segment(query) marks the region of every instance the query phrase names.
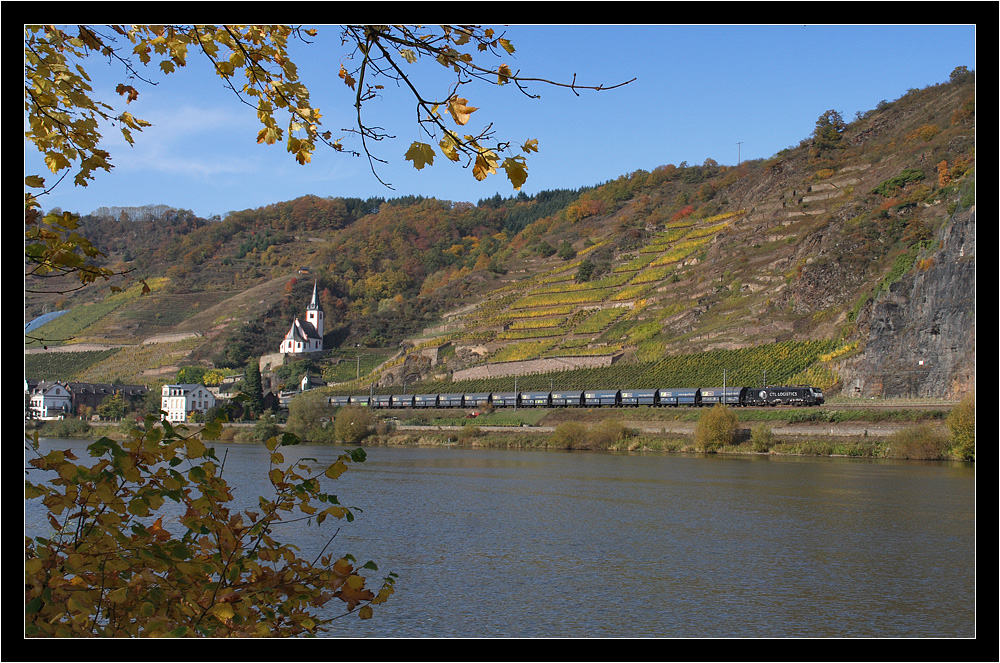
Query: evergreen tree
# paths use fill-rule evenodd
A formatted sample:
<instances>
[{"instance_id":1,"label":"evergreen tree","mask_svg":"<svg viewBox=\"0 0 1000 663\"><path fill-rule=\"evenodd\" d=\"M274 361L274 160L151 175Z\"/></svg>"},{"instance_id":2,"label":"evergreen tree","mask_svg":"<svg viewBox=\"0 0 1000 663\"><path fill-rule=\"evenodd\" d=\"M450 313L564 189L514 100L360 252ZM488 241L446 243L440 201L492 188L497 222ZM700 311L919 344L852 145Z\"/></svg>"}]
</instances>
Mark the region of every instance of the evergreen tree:
<instances>
[{"instance_id":1,"label":"evergreen tree","mask_svg":"<svg viewBox=\"0 0 1000 663\"><path fill-rule=\"evenodd\" d=\"M570 260L576 256L576 251L568 241L564 240L560 245L557 253L558 257L564 260Z\"/></svg>"},{"instance_id":2,"label":"evergreen tree","mask_svg":"<svg viewBox=\"0 0 1000 663\"><path fill-rule=\"evenodd\" d=\"M247 408L252 415L256 416L261 414L264 409L264 405L261 374L257 361L252 359L247 364L244 374L244 378L242 391L247 398Z\"/></svg>"},{"instance_id":3,"label":"evergreen tree","mask_svg":"<svg viewBox=\"0 0 1000 663\"><path fill-rule=\"evenodd\" d=\"M813 135L812 151L816 154L829 150L844 147L842 140L842 133L846 128L846 124L838 111L832 109L827 111L817 119Z\"/></svg>"}]
</instances>

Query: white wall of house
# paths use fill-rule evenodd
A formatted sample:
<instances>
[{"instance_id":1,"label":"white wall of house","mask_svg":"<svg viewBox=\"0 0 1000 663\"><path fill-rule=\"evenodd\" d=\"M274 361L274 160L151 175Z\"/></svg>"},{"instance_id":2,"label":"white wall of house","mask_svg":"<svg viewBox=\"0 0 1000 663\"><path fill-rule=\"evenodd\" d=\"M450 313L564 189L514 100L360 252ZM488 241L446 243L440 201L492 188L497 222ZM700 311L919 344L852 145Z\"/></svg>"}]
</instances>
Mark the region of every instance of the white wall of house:
<instances>
[{"instance_id":1,"label":"white wall of house","mask_svg":"<svg viewBox=\"0 0 1000 663\"><path fill-rule=\"evenodd\" d=\"M215 406L216 402L214 395L204 385L196 384L169 384L162 387L161 396L161 408L166 414L166 420L173 422L185 422L193 412L204 412Z\"/></svg>"},{"instance_id":2,"label":"white wall of house","mask_svg":"<svg viewBox=\"0 0 1000 663\"><path fill-rule=\"evenodd\" d=\"M43 383L38 385L29 395L29 416L39 419L58 419L71 412L71 395L67 388L59 382L47 384Z\"/></svg>"}]
</instances>

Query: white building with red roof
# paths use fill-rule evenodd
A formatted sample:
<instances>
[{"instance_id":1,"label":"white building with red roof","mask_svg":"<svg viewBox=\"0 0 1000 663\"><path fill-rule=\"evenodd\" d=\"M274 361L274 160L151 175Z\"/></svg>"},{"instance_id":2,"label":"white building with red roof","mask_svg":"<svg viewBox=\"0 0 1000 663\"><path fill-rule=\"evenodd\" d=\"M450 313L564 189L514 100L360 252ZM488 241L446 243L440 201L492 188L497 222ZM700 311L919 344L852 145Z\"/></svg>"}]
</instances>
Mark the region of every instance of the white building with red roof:
<instances>
[{"instance_id":1,"label":"white building with red roof","mask_svg":"<svg viewBox=\"0 0 1000 663\"><path fill-rule=\"evenodd\" d=\"M318 302L316 282L314 284L312 299L307 307L305 320L295 317L290 329L281 342L278 352L286 354L299 354L323 351L324 314Z\"/></svg>"}]
</instances>

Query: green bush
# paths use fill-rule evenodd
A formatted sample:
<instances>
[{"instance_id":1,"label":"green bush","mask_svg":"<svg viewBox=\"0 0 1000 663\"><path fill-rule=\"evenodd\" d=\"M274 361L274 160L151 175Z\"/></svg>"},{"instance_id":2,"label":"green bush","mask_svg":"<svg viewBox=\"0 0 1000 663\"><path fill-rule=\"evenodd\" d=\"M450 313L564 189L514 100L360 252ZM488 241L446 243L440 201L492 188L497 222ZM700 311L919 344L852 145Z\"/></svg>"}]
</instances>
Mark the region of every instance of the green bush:
<instances>
[{"instance_id":1,"label":"green bush","mask_svg":"<svg viewBox=\"0 0 1000 663\"><path fill-rule=\"evenodd\" d=\"M738 417L733 409L721 404L717 404L711 408L702 411L695 428L695 442L698 449L707 453L714 453L723 446L733 443L736 436L738 421Z\"/></svg>"},{"instance_id":2,"label":"green bush","mask_svg":"<svg viewBox=\"0 0 1000 663\"><path fill-rule=\"evenodd\" d=\"M481 437L483 434L482 430L477 426L463 426L463 428L458 432L457 441L462 444L469 444L474 438Z\"/></svg>"},{"instance_id":3,"label":"green bush","mask_svg":"<svg viewBox=\"0 0 1000 663\"><path fill-rule=\"evenodd\" d=\"M338 441L348 443L358 443L375 433L376 419L374 414L370 409L357 407L346 407L338 410L334 424L334 435Z\"/></svg>"},{"instance_id":4,"label":"green bush","mask_svg":"<svg viewBox=\"0 0 1000 663\"><path fill-rule=\"evenodd\" d=\"M330 405L328 395L318 390L310 390L293 397L289 404L289 413L286 427L288 431L296 435L305 442L320 443L331 443L336 441L333 424L335 408Z\"/></svg>"},{"instance_id":5,"label":"green bush","mask_svg":"<svg viewBox=\"0 0 1000 663\"><path fill-rule=\"evenodd\" d=\"M764 422L753 426L751 433L751 444L753 452L762 453L767 453L775 443L775 437L773 431Z\"/></svg>"},{"instance_id":6,"label":"green bush","mask_svg":"<svg viewBox=\"0 0 1000 663\"><path fill-rule=\"evenodd\" d=\"M949 415L946 422L951 434L951 454L961 460L975 461L975 443L976 423L975 396L974 392L962 399Z\"/></svg>"},{"instance_id":7,"label":"green bush","mask_svg":"<svg viewBox=\"0 0 1000 663\"><path fill-rule=\"evenodd\" d=\"M897 194L898 191L910 183L922 180L925 176L921 170L917 169L904 169L901 174L887 180L878 185L872 192L886 197L891 197Z\"/></svg>"},{"instance_id":8,"label":"green bush","mask_svg":"<svg viewBox=\"0 0 1000 663\"><path fill-rule=\"evenodd\" d=\"M68 438L83 437L89 437L91 433L91 428L88 423L79 419L71 418L66 419L45 421L38 427L41 436L46 437Z\"/></svg>"},{"instance_id":9,"label":"green bush","mask_svg":"<svg viewBox=\"0 0 1000 663\"><path fill-rule=\"evenodd\" d=\"M281 434L281 428L278 424L277 418L272 414L265 413L254 423L253 428L244 429L237 433L237 438L241 442L255 442L263 444L273 437Z\"/></svg>"}]
</instances>

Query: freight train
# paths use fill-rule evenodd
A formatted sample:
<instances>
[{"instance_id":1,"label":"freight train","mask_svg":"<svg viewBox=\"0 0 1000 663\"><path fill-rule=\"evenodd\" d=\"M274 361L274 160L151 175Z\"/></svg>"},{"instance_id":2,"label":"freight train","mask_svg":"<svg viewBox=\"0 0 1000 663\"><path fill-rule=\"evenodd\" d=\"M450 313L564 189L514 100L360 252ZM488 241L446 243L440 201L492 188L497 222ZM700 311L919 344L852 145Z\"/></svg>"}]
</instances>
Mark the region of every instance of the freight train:
<instances>
[{"instance_id":1,"label":"freight train","mask_svg":"<svg viewBox=\"0 0 1000 663\"><path fill-rule=\"evenodd\" d=\"M821 389L809 386L767 386L763 387L673 388L604 390L531 391L420 394L333 396L329 401L335 406L357 406L378 409L419 409L428 408L477 409L489 406L493 408L623 407L650 406L654 407L703 406L722 404L736 407L789 406L817 406L825 403Z\"/></svg>"}]
</instances>

